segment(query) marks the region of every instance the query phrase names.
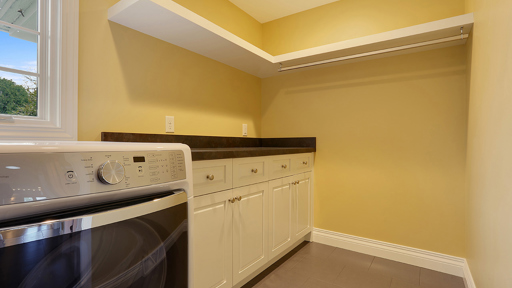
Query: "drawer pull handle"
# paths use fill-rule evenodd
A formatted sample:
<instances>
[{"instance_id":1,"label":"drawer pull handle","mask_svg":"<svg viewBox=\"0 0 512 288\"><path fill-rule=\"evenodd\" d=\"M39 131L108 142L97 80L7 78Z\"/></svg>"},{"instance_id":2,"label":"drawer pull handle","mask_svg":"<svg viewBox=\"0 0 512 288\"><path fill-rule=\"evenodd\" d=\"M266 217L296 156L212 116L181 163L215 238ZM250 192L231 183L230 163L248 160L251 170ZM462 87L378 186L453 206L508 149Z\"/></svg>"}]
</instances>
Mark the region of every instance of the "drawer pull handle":
<instances>
[{"instance_id":1,"label":"drawer pull handle","mask_svg":"<svg viewBox=\"0 0 512 288\"><path fill-rule=\"evenodd\" d=\"M211 175L207 175L206 177L207 179L212 181L213 179L214 181L214 175L213 174Z\"/></svg>"},{"instance_id":2,"label":"drawer pull handle","mask_svg":"<svg viewBox=\"0 0 512 288\"><path fill-rule=\"evenodd\" d=\"M251 172L256 174L257 172L258 174L258 169L252 169Z\"/></svg>"},{"instance_id":3,"label":"drawer pull handle","mask_svg":"<svg viewBox=\"0 0 512 288\"><path fill-rule=\"evenodd\" d=\"M287 167L287 165L285 164L281 166L283 167L281 168L286 169Z\"/></svg>"},{"instance_id":4,"label":"drawer pull handle","mask_svg":"<svg viewBox=\"0 0 512 288\"><path fill-rule=\"evenodd\" d=\"M242 196L239 196L234 198L237 200L240 201L242 200Z\"/></svg>"},{"instance_id":5,"label":"drawer pull handle","mask_svg":"<svg viewBox=\"0 0 512 288\"><path fill-rule=\"evenodd\" d=\"M227 200L231 203L234 203L236 200L236 198L234 198Z\"/></svg>"},{"instance_id":6,"label":"drawer pull handle","mask_svg":"<svg viewBox=\"0 0 512 288\"><path fill-rule=\"evenodd\" d=\"M307 165L308 163L309 162L305 161L304 160L303 165Z\"/></svg>"}]
</instances>

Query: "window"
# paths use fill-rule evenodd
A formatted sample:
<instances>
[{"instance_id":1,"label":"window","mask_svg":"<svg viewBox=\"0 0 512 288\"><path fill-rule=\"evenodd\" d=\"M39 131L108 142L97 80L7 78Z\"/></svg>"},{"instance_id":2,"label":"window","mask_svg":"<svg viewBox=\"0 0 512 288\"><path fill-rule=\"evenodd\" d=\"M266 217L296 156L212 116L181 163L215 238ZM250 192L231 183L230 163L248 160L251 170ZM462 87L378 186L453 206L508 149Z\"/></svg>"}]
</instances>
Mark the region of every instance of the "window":
<instances>
[{"instance_id":1,"label":"window","mask_svg":"<svg viewBox=\"0 0 512 288\"><path fill-rule=\"evenodd\" d=\"M0 0L0 140L19 140L23 139L44 140L76 140L77 112L78 21L78 0Z\"/></svg>"}]
</instances>

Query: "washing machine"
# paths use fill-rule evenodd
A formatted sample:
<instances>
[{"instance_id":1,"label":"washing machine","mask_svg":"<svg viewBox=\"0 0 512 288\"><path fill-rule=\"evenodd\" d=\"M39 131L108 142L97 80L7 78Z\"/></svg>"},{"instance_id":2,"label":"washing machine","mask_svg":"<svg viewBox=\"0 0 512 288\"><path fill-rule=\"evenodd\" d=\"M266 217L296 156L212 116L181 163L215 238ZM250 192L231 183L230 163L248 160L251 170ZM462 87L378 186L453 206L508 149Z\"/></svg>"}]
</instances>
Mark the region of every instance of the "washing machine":
<instances>
[{"instance_id":1,"label":"washing machine","mask_svg":"<svg viewBox=\"0 0 512 288\"><path fill-rule=\"evenodd\" d=\"M164 288L191 287L192 246L190 237L193 201L191 155L189 147L181 144L154 143L52 142L0 142L0 288L17 287L58 288L63 287L103 287Z\"/></svg>"}]
</instances>

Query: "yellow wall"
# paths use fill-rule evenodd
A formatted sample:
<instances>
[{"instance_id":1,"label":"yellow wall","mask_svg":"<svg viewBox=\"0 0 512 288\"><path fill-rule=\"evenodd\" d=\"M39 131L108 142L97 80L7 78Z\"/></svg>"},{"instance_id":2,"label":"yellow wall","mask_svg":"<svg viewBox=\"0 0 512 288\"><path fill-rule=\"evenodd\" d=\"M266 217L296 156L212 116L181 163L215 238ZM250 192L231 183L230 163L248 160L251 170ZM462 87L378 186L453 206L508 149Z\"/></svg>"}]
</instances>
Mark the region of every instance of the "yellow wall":
<instances>
[{"instance_id":1,"label":"yellow wall","mask_svg":"<svg viewBox=\"0 0 512 288\"><path fill-rule=\"evenodd\" d=\"M486 288L499 288L512 287L512 139L512 38L510 37L512 29L512 0L470 0L467 5L475 14L475 23L473 35L471 59L471 82L469 106L467 185L468 183L468 262L477 287Z\"/></svg>"},{"instance_id":2,"label":"yellow wall","mask_svg":"<svg viewBox=\"0 0 512 288\"><path fill-rule=\"evenodd\" d=\"M389 0L385 1L379 0L342 0L269 22L263 24L263 49L272 55L277 55L340 41L364 36L451 17L464 14L465 0Z\"/></svg>"},{"instance_id":3,"label":"yellow wall","mask_svg":"<svg viewBox=\"0 0 512 288\"><path fill-rule=\"evenodd\" d=\"M317 136L317 149L315 167L315 227L458 256L465 255L465 204L464 179L467 114L466 51L465 45L442 49L300 72L262 79L262 137Z\"/></svg>"},{"instance_id":4,"label":"yellow wall","mask_svg":"<svg viewBox=\"0 0 512 288\"><path fill-rule=\"evenodd\" d=\"M240 136L240 124L248 123L250 137L316 136L318 141L315 187L315 227L460 256L465 255L465 211L463 183L464 174L467 107L466 68L466 50L463 46L287 74L262 80L194 53L107 21L107 9L118 0L80 0L79 102L79 140L99 140L101 131L164 133L164 115L176 116L176 134ZM303 49L305 45L316 45L343 40L339 37L355 37L439 19L465 13L458 0L434 2L438 13L434 15L427 1L401 1L398 6L408 7L409 2L417 3L414 16L392 14L386 18L373 17L370 22L363 12L375 13L378 9L360 5L346 19L350 25L358 15L367 25L353 32L341 33L342 21L335 22L333 15L324 27L325 33L320 40L313 29L304 30L301 38L304 43L293 40L305 26L297 26L295 32L275 42L279 49ZM292 15L282 20L293 22L297 15ZM213 11L206 8L204 16ZM180 0L182 5L193 5ZM323 27L318 22L313 27Z\"/></svg>"},{"instance_id":5,"label":"yellow wall","mask_svg":"<svg viewBox=\"0 0 512 288\"><path fill-rule=\"evenodd\" d=\"M263 28L261 23L260 23L228 0L173 0L177 3L216 24L230 32L247 41L260 48L263 48L262 40L263 42Z\"/></svg>"},{"instance_id":6,"label":"yellow wall","mask_svg":"<svg viewBox=\"0 0 512 288\"><path fill-rule=\"evenodd\" d=\"M259 137L261 117L261 79L215 61L127 28L107 20L107 9L118 0L88 0L80 2L79 67L79 115L78 136L79 140L100 140L101 131L120 132L165 133L165 116L175 116L175 134L235 136L241 136L242 124L248 124L249 137Z\"/></svg>"}]
</instances>

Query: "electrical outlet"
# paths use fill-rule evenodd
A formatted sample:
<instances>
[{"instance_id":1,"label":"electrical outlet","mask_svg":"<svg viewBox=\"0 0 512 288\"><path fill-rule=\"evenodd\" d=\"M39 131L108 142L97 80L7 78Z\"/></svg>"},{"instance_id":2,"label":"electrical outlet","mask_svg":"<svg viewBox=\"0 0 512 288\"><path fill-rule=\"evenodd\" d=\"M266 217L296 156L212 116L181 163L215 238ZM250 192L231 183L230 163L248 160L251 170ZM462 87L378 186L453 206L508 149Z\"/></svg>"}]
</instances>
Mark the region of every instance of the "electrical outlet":
<instances>
[{"instance_id":1,"label":"electrical outlet","mask_svg":"<svg viewBox=\"0 0 512 288\"><path fill-rule=\"evenodd\" d=\"M243 136L248 136L248 131L247 124L243 124Z\"/></svg>"},{"instance_id":2,"label":"electrical outlet","mask_svg":"<svg viewBox=\"0 0 512 288\"><path fill-rule=\"evenodd\" d=\"M175 130L174 129L175 124L174 120L174 116L166 116L166 133L174 133Z\"/></svg>"}]
</instances>

